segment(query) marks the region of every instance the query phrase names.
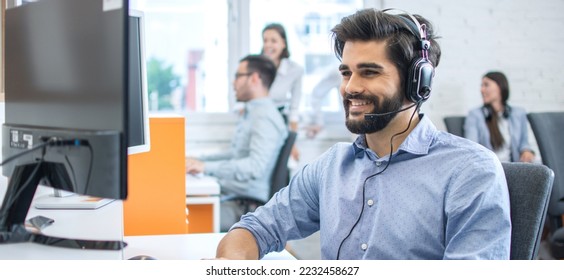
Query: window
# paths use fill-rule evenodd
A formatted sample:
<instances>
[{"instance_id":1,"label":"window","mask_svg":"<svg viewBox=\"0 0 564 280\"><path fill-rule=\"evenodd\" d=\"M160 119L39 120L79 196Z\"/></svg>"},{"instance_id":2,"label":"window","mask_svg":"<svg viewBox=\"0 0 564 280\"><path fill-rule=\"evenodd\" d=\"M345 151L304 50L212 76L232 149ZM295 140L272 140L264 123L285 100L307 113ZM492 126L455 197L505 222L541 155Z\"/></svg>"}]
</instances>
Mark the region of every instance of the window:
<instances>
[{"instance_id":1,"label":"window","mask_svg":"<svg viewBox=\"0 0 564 280\"><path fill-rule=\"evenodd\" d=\"M285 27L288 39L290 54L290 59L302 65L306 71L303 80L303 91L300 112L310 111L312 98L311 93L314 87L325 75L329 75L333 72L337 73L338 61L333 52L330 31L334 26L340 22L341 18L355 12L363 7L363 1L354 0L251 0L250 11L250 27L251 51L257 53L261 51L262 43L262 29L266 24L275 22L280 23ZM323 96L323 100L317 100L321 103L323 111L341 111L342 103L335 87Z\"/></svg>"},{"instance_id":2,"label":"window","mask_svg":"<svg viewBox=\"0 0 564 280\"><path fill-rule=\"evenodd\" d=\"M216 1L194 0L132 0L129 7L144 12L146 23L146 47L149 88L153 90L150 94L150 110L184 112L194 111L205 112L228 112L233 106L232 77L240 58L250 53L260 53L262 42L261 30L267 23L276 22L283 24L287 30L291 54L291 59L305 67L305 74L303 82L302 111L308 110L311 90L329 68L336 68L338 62L332 52L329 31L342 17L362 8L363 0L234 0ZM340 111L341 104L339 94L327 94L323 102L323 111Z\"/></svg>"},{"instance_id":3,"label":"window","mask_svg":"<svg viewBox=\"0 0 564 280\"><path fill-rule=\"evenodd\" d=\"M130 2L130 8L144 12L146 23L146 49L148 65L148 80L150 92L150 111L173 111L178 112L191 111L224 112L228 111L228 102L227 93L228 85L227 72L228 68L227 57L228 50L227 41L227 1L187 0L135 0Z\"/></svg>"}]
</instances>

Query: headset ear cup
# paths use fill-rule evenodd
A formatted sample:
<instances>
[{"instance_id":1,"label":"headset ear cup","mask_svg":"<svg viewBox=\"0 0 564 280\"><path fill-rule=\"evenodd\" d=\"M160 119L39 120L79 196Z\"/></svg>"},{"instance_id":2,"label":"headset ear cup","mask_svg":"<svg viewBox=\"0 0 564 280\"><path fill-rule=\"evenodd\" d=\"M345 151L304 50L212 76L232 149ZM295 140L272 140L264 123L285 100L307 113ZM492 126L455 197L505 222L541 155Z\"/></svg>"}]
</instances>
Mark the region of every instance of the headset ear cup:
<instances>
[{"instance_id":1,"label":"headset ear cup","mask_svg":"<svg viewBox=\"0 0 564 280\"><path fill-rule=\"evenodd\" d=\"M434 68L428 59L424 58L419 58L412 63L409 70L406 89L406 98L415 103L427 100L430 96L432 88L432 81L434 74Z\"/></svg>"},{"instance_id":2,"label":"headset ear cup","mask_svg":"<svg viewBox=\"0 0 564 280\"><path fill-rule=\"evenodd\" d=\"M509 118L509 117L511 113L511 107L509 105L505 105L505 109L503 113L503 117L505 118Z\"/></svg>"}]
</instances>

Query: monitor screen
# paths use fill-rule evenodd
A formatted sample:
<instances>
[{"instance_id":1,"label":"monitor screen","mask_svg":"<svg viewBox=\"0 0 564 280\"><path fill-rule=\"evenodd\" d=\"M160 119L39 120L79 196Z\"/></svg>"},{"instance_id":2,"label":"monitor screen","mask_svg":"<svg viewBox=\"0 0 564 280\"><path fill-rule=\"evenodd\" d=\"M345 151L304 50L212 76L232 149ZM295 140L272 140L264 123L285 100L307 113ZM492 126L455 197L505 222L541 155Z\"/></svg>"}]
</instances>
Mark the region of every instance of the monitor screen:
<instances>
[{"instance_id":1,"label":"monitor screen","mask_svg":"<svg viewBox=\"0 0 564 280\"><path fill-rule=\"evenodd\" d=\"M148 106L148 99L146 70L144 24L144 16L142 12L130 10L129 13L129 102L128 131L128 154L133 154L150 151L150 147Z\"/></svg>"},{"instance_id":2,"label":"monitor screen","mask_svg":"<svg viewBox=\"0 0 564 280\"><path fill-rule=\"evenodd\" d=\"M6 240L14 228L23 224L38 183L75 193L104 198L123 199L127 198L127 147L129 67L128 44L128 0L42 0L5 10L5 122L2 135L3 174L10 178L0 213L0 241Z\"/></svg>"}]
</instances>

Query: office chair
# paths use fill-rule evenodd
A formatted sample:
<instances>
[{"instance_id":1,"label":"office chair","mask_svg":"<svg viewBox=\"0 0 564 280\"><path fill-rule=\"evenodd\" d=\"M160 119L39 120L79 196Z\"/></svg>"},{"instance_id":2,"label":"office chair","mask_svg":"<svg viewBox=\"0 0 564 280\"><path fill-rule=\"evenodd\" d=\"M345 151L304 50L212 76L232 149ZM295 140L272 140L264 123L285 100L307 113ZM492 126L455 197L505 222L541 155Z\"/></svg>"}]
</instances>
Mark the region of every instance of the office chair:
<instances>
[{"instance_id":1,"label":"office chair","mask_svg":"<svg viewBox=\"0 0 564 280\"><path fill-rule=\"evenodd\" d=\"M288 135L283 145L280 150L279 154L272 173L271 180L269 195L269 199L277 192L284 187L288 185L290 177L290 174L288 166L288 161L294 144L297 137L297 133L293 131L289 131ZM222 197L221 201L238 200L242 200L247 204L245 205L254 204L260 206L264 205L268 200L264 201L249 197L243 196L226 196ZM244 211L248 213L248 209Z\"/></svg>"},{"instance_id":2,"label":"office chair","mask_svg":"<svg viewBox=\"0 0 564 280\"><path fill-rule=\"evenodd\" d=\"M451 116L447 117L444 117L443 120L446 126L446 128L448 132L457 136L464 137L464 126L465 116Z\"/></svg>"},{"instance_id":3,"label":"office chair","mask_svg":"<svg viewBox=\"0 0 564 280\"><path fill-rule=\"evenodd\" d=\"M294 144L297 137L297 133L293 131L289 131L289 133L285 142L281 149L280 153L277 160L272 174L270 194L269 197L271 197L282 188L288 185L290 177L290 172L288 166L288 161Z\"/></svg>"},{"instance_id":4,"label":"office chair","mask_svg":"<svg viewBox=\"0 0 564 280\"><path fill-rule=\"evenodd\" d=\"M547 220L551 235L550 244L554 258L564 258L564 230L562 221L564 213L564 150L563 146L564 140L564 132L562 129L564 126L564 112L543 112L541 113L529 113L527 116L532 129L538 144L543 163L554 171L555 175L554 183L549 204Z\"/></svg>"},{"instance_id":5,"label":"office chair","mask_svg":"<svg viewBox=\"0 0 564 280\"><path fill-rule=\"evenodd\" d=\"M512 227L512 231L510 253L510 260L530 260L535 259L538 253L540 243L554 178L554 174L552 170L544 165L537 164L510 162L503 162L503 166L508 186L510 198L510 208Z\"/></svg>"}]
</instances>

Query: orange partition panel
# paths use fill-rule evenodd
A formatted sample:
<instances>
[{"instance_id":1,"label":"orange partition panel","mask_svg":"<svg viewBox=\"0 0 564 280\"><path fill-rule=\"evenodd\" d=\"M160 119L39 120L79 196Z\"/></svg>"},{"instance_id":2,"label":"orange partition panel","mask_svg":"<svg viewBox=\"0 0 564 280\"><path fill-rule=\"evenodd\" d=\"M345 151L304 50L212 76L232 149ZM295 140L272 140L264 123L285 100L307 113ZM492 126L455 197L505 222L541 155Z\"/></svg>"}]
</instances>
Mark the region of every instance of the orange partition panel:
<instances>
[{"instance_id":1,"label":"orange partition panel","mask_svg":"<svg viewBox=\"0 0 564 280\"><path fill-rule=\"evenodd\" d=\"M213 219L214 221L213 212L213 204L189 204L188 206L189 212L188 216L189 224L189 233L213 233Z\"/></svg>"},{"instance_id":2,"label":"orange partition panel","mask_svg":"<svg viewBox=\"0 0 564 280\"><path fill-rule=\"evenodd\" d=\"M170 234L183 234L188 232L186 211L185 170L185 134L183 117L157 116L150 118L150 152L128 155L128 196L123 205L124 211L124 235L147 235Z\"/></svg>"}]
</instances>

